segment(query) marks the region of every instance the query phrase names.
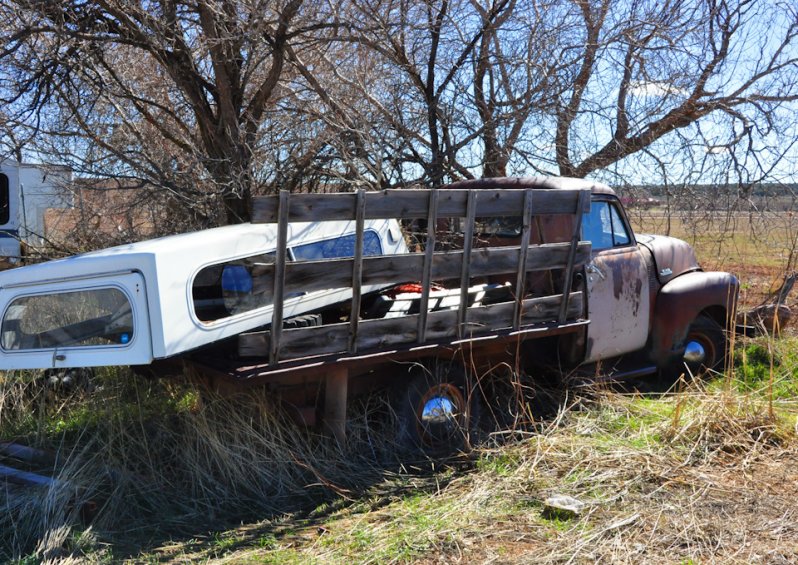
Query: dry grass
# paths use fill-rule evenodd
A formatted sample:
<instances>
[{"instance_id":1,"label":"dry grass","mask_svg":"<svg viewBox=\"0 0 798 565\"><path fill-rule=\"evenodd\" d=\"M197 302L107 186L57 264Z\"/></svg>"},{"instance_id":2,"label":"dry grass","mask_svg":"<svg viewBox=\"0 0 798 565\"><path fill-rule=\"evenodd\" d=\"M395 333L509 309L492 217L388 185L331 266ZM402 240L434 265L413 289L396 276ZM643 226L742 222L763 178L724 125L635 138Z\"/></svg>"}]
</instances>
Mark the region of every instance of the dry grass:
<instances>
[{"instance_id":1,"label":"dry grass","mask_svg":"<svg viewBox=\"0 0 798 565\"><path fill-rule=\"evenodd\" d=\"M63 399L35 385L8 380L0 386L0 425L4 438L59 452L54 475L58 482L49 487L9 487L0 493L0 531L9 532L0 542L0 556L6 559L28 555L44 558L89 554L109 559L126 548L157 544L165 537L191 535L259 517L295 512L333 497L345 497L370 480L383 451L386 444L371 437L379 428L366 424L379 405L357 405L350 428L357 451L342 451L333 441L293 424L265 390L224 398L184 383L148 381L128 374L114 374L100 380L101 387L91 392L76 392ZM88 509L91 527L86 534Z\"/></svg>"},{"instance_id":2,"label":"dry grass","mask_svg":"<svg viewBox=\"0 0 798 565\"><path fill-rule=\"evenodd\" d=\"M64 399L34 395L17 381L0 386L0 421L27 442L60 449L59 486L41 490L6 490L0 520L5 558L58 562L172 561L247 562L255 563L516 562L522 563L653 562L790 563L798 559L798 531L794 501L798 495L798 404L789 389L741 383L742 374L655 398L600 389L570 399L556 416L533 429L517 426L513 443L479 450L470 457L416 468L385 466L388 437L373 423L383 407L381 398L353 408L352 442L346 451L283 420L267 394L250 394L224 399L183 384L148 381L118 374L103 382L103 388ZM542 502L552 494L567 494L587 503L586 511L575 519L545 517ZM790 341L778 350L780 380L797 379ZM88 501L98 504L90 525L80 516ZM754 357L738 361L737 373L751 370Z\"/></svg>"},{"instance_id":3,"label":"dry grass","mask_svg":"<svg viewBox=\"0 0 798 565\"><path fill-rule=\"evenodd\" d=\"M798 216L792 212L774 211L739 212L707 211L679 211L667 216L661 211L645 209L628 210L635 232L669 235L685 240L695 248L701 265L707 270L719 270L732 272L740 278L742 285L742 304L755 305L764 297L778 288L785 274L798 268Z\"/></svg>"},{"instance_id":4,"label":"dry grass","mask_svg":"<svg viewBox=\"0 0 798 565\"><path fill-rule=\"evenodd\" d=\"M794 563L798 556L798 510L793 503L798 492L798 457L796 453L795 406L785 403L781 418L768 421L760 400L727 390L712 391L694 389L656 400L600 392L589 409L563 411L547 428L517 445L482 452L474 470L436 488L409 489L377 510L350 507L325 521L275 538L267 549L250 549L229 554L218 562L375 563L397 562L444 563L458 562L543 563ZM544 517L542 502L555 492L572 496L588 504L582 515L570 520ZM214 557L209 552L194 554L194 558ZM257 535L243 545L256 545Z\"/></svg>"},{"instance_id":5,"label":"dry grass","mask_svg":"<svg viewBox=\"0 0 798 565\"><path fill-rule=\"evenodd\" d=\"M374 398L351 408L350 444L345 450L314 433L294 427L265 392L224 399L178 381L152 382L114 371L100 377L97 389L59 395L8 374L0 384L0 437L58 451L55 487L36 489L7 488L0 493L0 559L36 562L200 561L226 563L346 563L431 562L568 563L793 563L798 561L798 399L798 340L743 342L736 372L705 387L696 384L660 398L598 390L567 400L562 411L533 429L516 425L513 442L449 462L399 467L390 458L390 421L385 421L384 399ZM689 214L671 220L671 233L698 244L698 256L708 268L730 268L741 276L745 298L755 304L794 260L793 217L785 213L746 232L745 222L718 217L699 225ZM544 518L543 501L552 494L570 494L588 504L582 516L571 519ZM652 231L664 231L654 216L638 219Z\"/></svg>"}]
</instances>

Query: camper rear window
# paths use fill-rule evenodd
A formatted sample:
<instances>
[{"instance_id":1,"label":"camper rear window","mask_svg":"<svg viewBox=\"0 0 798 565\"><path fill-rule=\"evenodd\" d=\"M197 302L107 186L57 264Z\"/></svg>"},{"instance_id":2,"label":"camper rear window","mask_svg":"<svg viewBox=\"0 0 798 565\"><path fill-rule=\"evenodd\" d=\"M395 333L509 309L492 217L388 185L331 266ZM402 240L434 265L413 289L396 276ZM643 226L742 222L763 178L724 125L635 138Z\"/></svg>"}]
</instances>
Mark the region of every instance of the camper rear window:
<instances>
[{"instance_id":1,"label":"camper rear window","mask_svg":"<svg viewBox=\"0 0 798 565\"><path fill-rule=\"evenodd\" d=\"M132 341L134 333L132 310L127 296L117 288L102 288L96 289L20 297L13 301L5 312L0 329L2 336L0 342L4 350L20 350L117 345L126 345Z\"/></svg>"}]
</instances>

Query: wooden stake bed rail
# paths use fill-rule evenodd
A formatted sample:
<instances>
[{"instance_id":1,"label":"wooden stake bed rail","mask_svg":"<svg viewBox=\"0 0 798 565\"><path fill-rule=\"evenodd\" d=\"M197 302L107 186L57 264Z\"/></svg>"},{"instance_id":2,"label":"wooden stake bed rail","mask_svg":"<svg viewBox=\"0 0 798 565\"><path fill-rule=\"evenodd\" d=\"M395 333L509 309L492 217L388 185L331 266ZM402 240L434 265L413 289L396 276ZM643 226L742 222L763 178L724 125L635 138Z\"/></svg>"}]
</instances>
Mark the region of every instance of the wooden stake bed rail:
<instances>
[{"instance_id":1,"label":"wooden stake bed rail","mask_svg":"<svg viewBox=\"0 0 798 565\"><path fill-rule=\"evenodd\" d=\"M570 325L583 327L585 307L582 292L571 292L573 271L590 260L590 242L580 242L582 214L590 208L590 190L528 188L473 190L394 190L331 194L290 194L284 191L278 195L253 199L253 221L278 224L278 245L274 263L259 265L253 270L253 292L272 294L274 306L270 330L240 335L238 352L245 356L269 356L269 366L275 370L288 361L293 365L300 358L351 357L384 349L429 344L449 345L489 335L547 327L561 331ZM285 236L289 222L314 222L345 219L356 223L354 257L316 261L288 261ZM352 289L351 314L349 321L308 328L283 329L283 299L295 293L332 288ZM389 256L363 257L364 220L387 218L426 220L428 228L423 252ZM417 313L392 318L360 320L363 286L420 282ZM473 239L477 218L512 217L521 218L520 244L498 247L473 247ZM473 306L468 303L471 280L507 274L512 298L502 302ZM535 216L571 215L572 231L567 241L531 245ZM463 246L457 250L437 250L436 227L442 218L462 218ZM527 277L534 271L561 272L559 293L527 297ZM433 282L444 282L461 296L456 307L439 311L429 311Z\"/></svg>"}]
</instances>

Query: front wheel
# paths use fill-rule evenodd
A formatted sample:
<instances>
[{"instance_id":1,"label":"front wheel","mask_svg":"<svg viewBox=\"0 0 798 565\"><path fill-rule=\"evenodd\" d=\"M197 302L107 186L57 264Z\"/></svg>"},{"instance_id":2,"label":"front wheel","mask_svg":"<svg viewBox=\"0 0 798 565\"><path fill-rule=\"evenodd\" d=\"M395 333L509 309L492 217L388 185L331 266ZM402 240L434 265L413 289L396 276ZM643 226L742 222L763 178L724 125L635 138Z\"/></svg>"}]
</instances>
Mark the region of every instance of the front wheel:
<instances>
[{"instance_id":1,"label":"front wheel","mask_svg":"<svg viewBox=\"0 0 798 565\"><path fill-rule=\"evenodd\" d=\"M398 431L396 439L400 448L437 456L449 455L470 449L473 432L477 427L481 405L476 394L472 395L468 383L468 376L464 367L456 362L435 360L427 365L416 365L411 369L407 385L398 397L396 408Z\"/></svg>"},{"instance_id":2,"label":"front wheel","mask_svg":"<svg viewBox=\"0 0 798 565\"><path fill-rule=\"evenodd\" d=\"M676 378L683 373L687 377L700 375L708 371L723 370L726 358L727 344L723 329L713 318L705 315L699 315L690 326L684 344L684 352L681 358L674 363L673 373Z\"/></svg>"}]
</instances>

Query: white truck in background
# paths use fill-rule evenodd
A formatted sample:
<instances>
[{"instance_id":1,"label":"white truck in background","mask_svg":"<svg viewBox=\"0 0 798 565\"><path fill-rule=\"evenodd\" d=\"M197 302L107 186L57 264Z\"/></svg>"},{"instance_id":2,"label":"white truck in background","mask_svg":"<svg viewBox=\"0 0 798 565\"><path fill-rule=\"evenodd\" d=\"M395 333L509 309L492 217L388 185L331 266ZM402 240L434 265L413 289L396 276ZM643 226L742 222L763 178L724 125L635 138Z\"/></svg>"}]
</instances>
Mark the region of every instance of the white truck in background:
<instances>
[{"instance_id":1,"label":"white truck in background","mask_svg":"<svg viewBox=\"0 0 798 565\"><path fill-rule=\"evenodd\" d=\"M0 270L18 266L25 255L25 247L41 247L45 242L45 212L49 209L73 207L72 196L68 188L72 180L72 173L67 167L20 163L15 161L5 160L0 162Z\"/></svg>"}]
</instances>

